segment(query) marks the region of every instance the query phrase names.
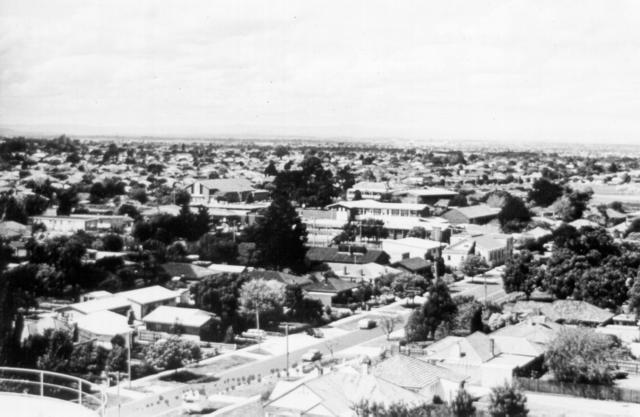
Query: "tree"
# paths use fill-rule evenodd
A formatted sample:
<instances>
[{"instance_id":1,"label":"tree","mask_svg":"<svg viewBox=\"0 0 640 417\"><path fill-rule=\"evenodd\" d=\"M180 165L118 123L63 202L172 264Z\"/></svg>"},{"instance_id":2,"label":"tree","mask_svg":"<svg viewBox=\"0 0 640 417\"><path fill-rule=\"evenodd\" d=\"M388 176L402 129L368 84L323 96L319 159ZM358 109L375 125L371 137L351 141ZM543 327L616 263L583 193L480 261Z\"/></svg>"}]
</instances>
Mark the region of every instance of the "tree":
<instances>
[{"instance_id":1,"label":"tree","mask_svg":"<svg viewBox=\"0 0 640 417\"><path fill-rule=\"evenodd\" d=\"M191 195L186 190L182 189L175 192L174 202L176 205L183 206L187 205L188 206L191 200Z\"/></svg>"},{"instance_id":2,"label":"tree","mask_svg":"<svg viewBox=\"0 0 640 417\"><path fill-rule=\"evenodd\" d=\"M629 307L636 313L636 317L640 316L640 272L633 281L633 283L630 288L628 293L629 299Z\"/></svg>"},{"instance_id":3,"label":"tree","mask_svg":"<svg viewBox=\"0 0 640 417\"><path fill-rule=\"evenodd\" d=\"M566 382L609 385L613 383L616 370L612 362L618 359L624 359L628 353L621 347L620 343L608 335L597 333L591 328L576 327L578 328L562 328L548 346L545 355L545 364L553 374L556 380Z\"/></svg>"},{"instance_id":4,"label":"tree","mask_svg":"<svg viewBox=\"0 0 640 417\"><path fill-rule=\"evenodd\" d=\"M118 212L119 215L125 215L137 221L141 218L141 214L140 213L133 205L129 204L124 204L119 207Z\"/></svg>"},{"instance_id":5,"label":"tree","mask_svg":"<svg viewBox=\"0 0 640 417\"><path fill-rule=\"evenodd\" d=\"M284 285L278 281L272 280L256 279L244 283L240 289L240 295L239 300L240 308L240 312L248 318L255 316L256 322L256 327L259 329L260 314L269 318L277 318L281 315L284 298Z\"/></svg>"},{"instance_id":6,"label":"tree","mask_svg":"<svg viewBox=\"0 0 640 417\"><path fill-rule=\"evenodd\" d=\"M513 196L509 196L501 210L498 214L498 219L503 231L507 233L520 232L528 223L531 219L531 215L529 211L522 200Z\"/></svg>"},{"instance_id":7,"label":"tree","mask_svg":"<svg viewBox=\"0 0 640 417\"><path fill-rule=\"evenodd\" d=\"M575 191L568 188L565 190L565 194L555 205L555 210L557 214L563 221L568 222L581 218L593 193L591 190L585 191Z\"/></svg>"},{"instance_id":8,"label":"tree","mask_svg":"<svg viewBox=\"0 0 640 417\"><path fill-rule=\"evenodd\" d=\"M451 297L448 286L443 281L438 279L434 283L430 291L427 299L420 309L414 311L411 315L405 327L405 332L409 341L426 340L430 336L434 339L437 328L443 323L451 323L455 316L457 311L457 306Z\"/></svg>"},{"instance_id":9,"label":"tree","mask_svg":"<svg viewBox=\"0 0 640 417\"><path fill-rule=\"evenodd\" d=\"M490 395L489 413L491 417L525 417L528 415L529 411L527 407L527 398L517 385L505 383L505 385L492 388Z\"/></svg>"},{"instance_id":10,"label":"tree","mask_svg":"<svg viewBox=\"0 0 640 417\"><path fill-rule=\"evenodd\" d=\"M402 321L398 317L394 315L390 316L389 315L385 315L378 321L379 325L382 329L386 335L386 339L389 340L391 335L395 329L396 325Z\"/></svg>"},{"instance_id":11,"label":"tree","mask_svg":"<svg viewBox=\"0 0 640 417\"><path fill-rule=\"evenodd\" d=\"M77 196L76 188L72 187L59 192L58 197L58 204L57 215L61 215L66 216L70 215L72 210L77 204L79 200Z\"/></svg>"},{"instance_id":12,"label":"tree","mask_svg":"<svg viewBox=\"0 0 640 417\"><path fill-rule=\"evenodd\" d=\"M408 236L409 237L414 237L422 239L426 239L427 235L427 233L424 227L416 226L409 231Z\"/></svg>"},{"instance_id":13,"label":"tree","mask_svg":"<svg viewBox=\"0 0 640 417\"><path fill-rule=\"evenodd\" d=\"M137 187L132 189L129 193L129 197L133 200L135 200L143 204L147 203L148 199L148 196L145 189L142 187Z\"/></svg>"},{"instance_id":14,"label":"tree","mask_svg":"<svg viewBox=\"0 0 640 417\"><path fill-rule=\"evenodd\" d=\"M199 346L194 342L183 340L177 336L173 336L165 340L160 340L155 343L148 346L144 353L145 361L151 366L157 370L165 370L181 368L187 364L201 359L201 352Z\"/></svg>"},{"instance_id":15,"label":"tree","mask_svg":"<svg viewBox=\"0 0 640 417\"><path fill-rule=\"evenodd\" d=\"M124 244L122 237L116 234L108 234L102 238L103 246L104 251L116 252L120 252L123 248Z\"/></svg>"},{"instance_id":16,"label":"tree","mask_svg":"<svg viewBox=\"0 0 640 417\"><path fill-rule=\"evenodd\" d=\"M70 359L74 351L74 348L72 336L69 332L62 330L46 329L44 335L46 345L42 354L37 358L37 365L38 369L64 373L68 372Z\"/></svg>"},{"instance_id":17,"label":"tree","mask_svg":"<svg viewBox=\"0 0 640 417\"><path fill-rule=\"evenodd\" d=\"M455 397L451 403L451 408L453 413L455 417L471 417L475 416L476 409L473 403L473 399L470 395L464 388L464 383L461 383L460 387Z\"/></svg>"},{"instance_id":18,"label":"tree","mask_svg":"<svg viewBox=\"0 0 640 417\"><path fill-rule=\"evenodd\" d=\"M246 275L230 274L220 274L200 280L196 285L191 287L191 293L194 299L196 307L213 313L220 317L222 328L227 328L231 326L237 333L245 329L245 325L244 321L239 313L239 306L240 288L248 279Z\"/></svg>"},{"instance_id":19,"label":"tree","mask_svg":"<svg viewBox=\"0 0 640 417\"><path fill-rule=\"evenodd\" d=\"M356 417L450 417L451 415L446 408L446 406L439 406L428 404L414 405L410 405L400 402L393 403L386 405L382 403L378 403L365 399L351 405Z\"/></svg>"},{"instance_id":20,"label":"tree","mask_svg":"<svg viewBox=\"0 0 640 417\"><path fill-rule=\"evenodd\" d=\"M528 300L536 285L537 277L532 252L523 249L520 253L516 253L506 260L502 278L503 278L504 288L507 293L518 291L524 292Z\"/></svg>"},{"instance_id":21,"label":"tree","mask_svg":"<svg viewBox=\"0 0 640 417\"><path fill-rule=\"evenodd\" d=\"M529 200L534 202L537 205L543 207L547 207L561 197L563 193L562 187L554 183L543 177L537 180L533 183L532 188L529 192L528 196Z\"/></svg>"},{"instance_id":22,"label":"tree","mask_svg":"<svg viewBox=\"0 0 640 417\"><path fill-rule=\"evenodd\" d=\"M285 193L275 192L271 203L263 217L258 219L256 225L247 231L248 240L255 242L257 251L256 255L258 264L264 267L279 269L287 267L297 271L304 271L304 259L307 249L305 245L307 238L306 228L300 219Z\"/></svg>"},{"instance_id":23,"label":"tree","mask_svg":"<svg viewBox=\"0 0 640 417\"><path fill-rule=\"evenodd\" d=\"M483 274L488 271L490 267L484 258L479 255L471 255L466 257L461 266L460 269L462 273L468 276L474 277L479 274Z\"/></svg>"},{"instance_id":24,"label":"tree","mask_svg":"<svg viewBox=\"0 0 640 417\"><path fill-rule=\"evenodd\" d=\"M285 286L283 305L288 310L287 314L291 319L303 322L315 324L321 321L323 310L323 304L318 300L305 297L301 288L299 285L294 284Z\"/></svg>"},{"instance_id":25,"label":"tree","mask_svg":"<svg viewBox=\"0 0 640 417\"><path fill-rule=\"evenodd\" d=\"M274 161L270 161L267 167L264 172L266 176L276 176L278 173L277 169L275 165Z\"/></svg>"},{"instance_id":26,"label":"tree","mask_svg":"<svg viewBox=\"0 0 640 417\"><path fill-rule=\"evenodd\" d=\"M198 240L197 251L201 259L219 263L235 263L238 256L238 244L230 238L218 236L211 234L205 234Z\"/></svg>"}]
</instances>

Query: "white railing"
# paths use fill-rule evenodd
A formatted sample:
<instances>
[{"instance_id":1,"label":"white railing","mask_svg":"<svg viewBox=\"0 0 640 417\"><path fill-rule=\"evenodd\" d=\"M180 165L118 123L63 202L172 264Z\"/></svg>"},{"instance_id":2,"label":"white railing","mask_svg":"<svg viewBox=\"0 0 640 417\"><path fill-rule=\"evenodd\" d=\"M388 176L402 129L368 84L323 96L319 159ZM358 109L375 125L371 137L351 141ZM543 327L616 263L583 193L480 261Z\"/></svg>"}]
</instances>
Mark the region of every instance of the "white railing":
<instances>
[{"instance_id":1,"label":"white railing","mask_svg":"<svg viewBox=\"0 0 640 417\"><path fill-rule=\"evenodd\" d=\"M81 378L53 372L33 369L6 367L0 367L0 392L9 392L50 397L74 402L97 412L100 416L104 416L104 412L107 400L106 393L103 386L95 384Z\"/></svg>"}]
</instances>

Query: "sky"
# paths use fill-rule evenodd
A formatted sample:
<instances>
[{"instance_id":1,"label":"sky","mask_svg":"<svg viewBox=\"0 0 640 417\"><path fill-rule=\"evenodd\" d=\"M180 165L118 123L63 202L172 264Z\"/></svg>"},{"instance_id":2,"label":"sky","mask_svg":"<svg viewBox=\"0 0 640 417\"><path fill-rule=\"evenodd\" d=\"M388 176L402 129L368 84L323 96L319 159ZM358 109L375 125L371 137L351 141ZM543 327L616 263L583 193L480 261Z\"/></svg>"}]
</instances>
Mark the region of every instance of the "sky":
<instances>
[{"instance_id":1,"label":"sky","mask_svg":"<svg viewBox=\"0 0 640 417\"><path fill-rule=\"evenodd\" d=\"M257 136L274 137L295 136L355 138L405 138L413 140L552 141L571 143L640 143L640 1L545 0L390 1L242 0L196 1L132 0L0 0L0 126L18 129L39 129L52 133L234 137Z\"/></svg>"}]
</instances>

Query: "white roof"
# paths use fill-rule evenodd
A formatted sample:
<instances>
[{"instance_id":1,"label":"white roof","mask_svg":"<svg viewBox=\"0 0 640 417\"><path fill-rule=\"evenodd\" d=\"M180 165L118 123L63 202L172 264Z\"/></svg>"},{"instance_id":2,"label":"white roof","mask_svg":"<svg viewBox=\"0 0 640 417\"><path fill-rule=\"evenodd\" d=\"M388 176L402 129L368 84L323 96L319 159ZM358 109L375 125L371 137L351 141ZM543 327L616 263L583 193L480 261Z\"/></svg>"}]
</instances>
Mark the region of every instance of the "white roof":
<instances>
[{"instance_id":1,"label":"white roof","mask_svg":"<svg viewBox=\"0 0 640 417\"><path fill-rule=\"evenodd\" d=\"M348 208L361 208L365 209L369 208L374 209L394 209L411 210L415 210L419 211L424 209L428 205L424 204L398 203L384 202L368 199L363 200L343 201L329 205L328 207L342 206Z\"/></svg>"},{"instance_id":2,"label":"white roof","mask_svg":"<svg viewBox=\"0 0 640 417\"><path fill-rule=\"evenodd\" d=\"M131 306L131 302L127 299L117 295L113 295L115 296L99 298L83 302L71 304L65 307L60 308L59 310L73 309L85 314L89 314L94 312L112 310Z\"/></svg>"},{"instance_id":3,"label":"white roof","mask_svg":"<svg viewBox=\"0 0 640 417\"><path fill-rule=\"evenodd\" d=\"M412 237L408 237L406 238L394 240L390 239L385 239L382 241L383 251L385 245L396 245L409 247L427 250L438 248L445 245L441 242L436 241L427 239L423 239Z\"/></svg>"},{"instance_id":4,"label":"white roof","mask_svg":"<svg viewBox=\"0 0 640 417\"><path fill-rule=\"evenodd\" d=\"M168 324L178 324L190 327L200 327L210 320L214 315L211 313L201 310L188 308L168 306L160 306L142 319L144 322L148 322Z\"/></svg>"},{"instance_id":5,"label":"white roof","mask_svg":"<svg viewBox=\"0 0 640 417\"><path fill-rule=\"evenodd\" d=\"M113 336L117 334L125 334L131 332L132 330L127 323L127 319L126 317L111 311L98 311L78 318L77 322L78 328L97 335L109 335Z\"/></svg>"},{"instance_id":6,"label":"white roof","mask_svg":"<svg viewBox=\"0 0 640 417\"><path fill-rule=\"evenodd\" d=\"M252 267L248 267L241 265L216 264L210 264L207 268L216 272L227 273L240 273L246 270L250 271L254 269Z\"/></svg>"},{"instance_id":7,"label":"white roof","mask_svg":"<svg viewBox=\"0 0 640 417\"><path fill-rule=\"evenodd\" d=\"M441 188L431 187L424 189L412 189L404 191L408 194L419 196L455 196L458 194L457 192Z\"/></svg>"},{"instance_id":8,"label":"white roof","mask_svg":"<svg viewBox=\"0 0 640 417\"><path fill-rule=\"evenodd\" d=\"M138 304L146 304L178 297L177 293L173 291L155 284L154 286L147 287L133 290L120 292L116 294L121 296Z\"/></svg>"}]
</instances>

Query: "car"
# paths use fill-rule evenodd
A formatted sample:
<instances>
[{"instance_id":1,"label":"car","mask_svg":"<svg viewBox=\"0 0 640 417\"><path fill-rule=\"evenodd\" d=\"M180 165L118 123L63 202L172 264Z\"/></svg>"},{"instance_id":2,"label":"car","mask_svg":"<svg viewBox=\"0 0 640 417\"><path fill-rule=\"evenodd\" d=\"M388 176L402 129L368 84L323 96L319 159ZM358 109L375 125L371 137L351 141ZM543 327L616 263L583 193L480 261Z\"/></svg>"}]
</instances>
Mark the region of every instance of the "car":
<instances>
[{"instance_id":1,"label":"car","mask_svg":"<svg viewBox=\"0 0 640 417\"><path fill-rule=\"evenodd\" d=\"M376 321L369 319L363 319L359 321L358 322L358 328L361 329L371 329L376 327Z\"/></svg>"},{"instance_id":2,"label":"car","mask_svg":"<svg viewBox=\"0 0 640 417\"><path fill-rule=\"evenodd\" d=\"M322 358L322 353L317 349L310 349L302 355L301 360L307 362L311 362L319 360Z\"/></svg>"}]
</instances>

